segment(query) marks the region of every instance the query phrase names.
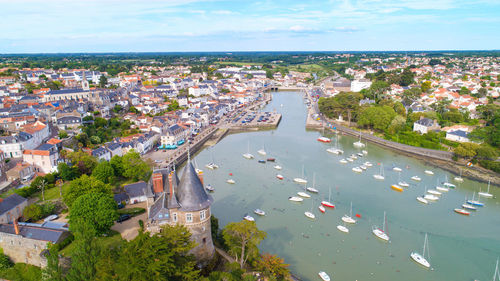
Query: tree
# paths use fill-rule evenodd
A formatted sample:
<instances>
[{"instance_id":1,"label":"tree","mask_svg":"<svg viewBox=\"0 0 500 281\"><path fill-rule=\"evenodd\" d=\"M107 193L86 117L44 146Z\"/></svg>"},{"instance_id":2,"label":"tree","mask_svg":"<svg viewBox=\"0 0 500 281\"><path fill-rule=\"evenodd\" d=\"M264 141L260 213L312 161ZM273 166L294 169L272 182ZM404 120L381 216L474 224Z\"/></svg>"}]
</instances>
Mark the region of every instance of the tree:
<instances>
[{"instance_id":1,"label":"tree","mask_svg":"<svg viewBox=\"0 0 500 281\"><path fill-rule=\"evenodd\" d=\"M106 84L107 86L108 81L107 77L105 75L101 75L99 80L99 84L100 88L105 88Z\"/></svg>"},{"instance_id":2,"label":"tree","mask_svg":"<svg viewBox=\"0 0 500 281\"><path fill-rule=\"evenodd\" d=\"M288 269L289 265L284 263L284 259L281 258L275 255L270 254L266 253L261 256L261 258L258 262L257 268L263 272L267 276L276 278L278 280L284 280L289 277L290 273Z\"/></svg>"},{"instance_id":3,"label":"tree","mask_svg":"<svg viewBox=\"0 0 500 281\"><path fill-rule=\"evenodd\" d=\"M422 92L426 92L430 90L431 88L431 82L429 81L424 81L423 83L422 81L421 88Z\"/></svg>"},{"instance_id":4,"label":"tree","mask_svg":"<svg viewBox=\"0 0 500 281\"><path fill-rule=\"evenodd\" d=\"M4 254L2 249L0 247L0 271L1 271L5 270L13 266L14 264L7 255Z\"/></svg>"},{"instance_id":5,"label":"tree","mask_svg":"<svg viewBox=\"0 0 500 281\"><path fill-rule=\"evenodd\" d=\"M72 230L84 221L84 222L89 224L89 226L95 229L96 233L106 233L114 223L118 216L117 209L117 205L112 196L113 195L102 193L88 193L77 198L71 207L69 215L70 229Z\"/></svg>"},{"instance_id":6,"label":"tree","mask_svg":"<svg viewBox=\"0 0 500 281\"><path fill-rule=\"evenodd\" d=\"M110 184L114 182L115 175L113 167L108 161L101 161L96 167L92 173L92 176L106 184Z\"/></svg>"},{"instance_id":7,"label":"tree","mask_svg":"<svg viewBox=\"0 0 500 281\"><path fill-rule=\"evenodd\" d=\"M403 102L408 105L412 103L419 98L422 93L422 90L419 88L413 88L403 91Z\"/></svg>"},{"instance_id":8,"label":"tree","mask_svg":"<svg viewBox=\"0 0 500 281\"><path fill-rule=\"evenodd\" d=\"M359 115L358 121L358 125L363 126L369 126L375 129L380 131L384 131L390 125L392 120L396 115L394 109L389 106L386 105L382 106L371 106L363 109Z\"/></svg>"},{"instance_id":9,"label":"tree","mask_svg":"<svg viewBox=\"0 0 500 281\"><path fill-rule=\"evenodd\" d=\"M72 181L70 185L69 189L64 196L64 201L67 206L71 208L73 203L81 196L91 193L101 193L111 195L112 193L110 185L106 184L99 180L93 177L85 175L82 175L81 177Z\"/></svg>"},{"instance_id":10,"label":"tree","mask_svg":"<svg viewBox=\"0 0 500 281\"><path fill-rule=\"evenodd\" d=\"M116 155L111 158L110 163L113 168L115 177L116 176L119 177L123 176L124 169L123 166L122 156L120 156Z\"/></svg>"},{"instance_id":11,"label":"tree","mask_svg":"<svg viewBox=\"0 0 500 281\"><path fill-rule=\"evenodd\" d=\"M62 273L62 268L59 263L59 245L55 244L49 243L47 248L48 250L47 260L47 264L45 268L43 269L42 274L42 280L51 281L64 281L63 272Z\"/></svg>"},{"instance_id":12,"label":"tree","mask_svg":"<svg viewBox=\"0 0 500 281\"><path fill-rule=\"evenodd\" d=\"M70 166L67 164L63 162L62 162L57 165L60 177L65 181L70 181L80 176L80 173L77 167L75 166Z\"/></svg>"},{"instance_id":13,"label":"tree","mask_svg":"<svg viewBox=\"0 0 500 281\"><path fill-rule=\"evenodd\" d=\"M62 139L66 138L68 137L68 133L64 130L60 130L58 134L59 138Z\"/></svg>"},{"instance_id":14,"label":"tree","mask_svg":"<svg viewBox=\"0 0 500 281\"><path fill-rule=\"evenodd\" d=\"M68 157L72 164L77 166L81 174L85 174L90 175L93 170L97 164L97 162L96 158L82 151L76 151L68 154Z\"/></svg>"},{"instance_id":15,"label":"tree","mask_svg":"<svg viewBox=\"0 0 500 281\"><path fill-rule=\"evenodd\" d=\"M438 59L432 59L428 62L430 63L428 64L432 66L441 64L441 61Z\"/></svg>"},{"instance_id":16,"label":"tree","mask_svg":"<svg viewBox=\"0 0 500 281\"><path fill-rule=\"evenodd\" d=\"M82 218L75 219L70 225L75 238L73 242L74 246L71 257L71 266L65 278L69 281L94 280L96 273L96 265L99 259L101 252L101 248L95 238L96 232L89 222L87 222ZM78 220L78 223L75 221Z\"/></svg>"},{"instance_id":17,"label":"tree","mask_svg":"<svg viewBox=\"0 0 500 281\"><path fill-rule=\"evenodd\" d=\"M479 147L479 145L474 143L461 143L459 146L454 149L454 154L460 157L465 158L471 158L475 156L476 156L477 152L476 152Z\"/></svg>"},{"instance_id":18,"label":"tree","mask_svg":"<svg viewBox=\"0 0 500 281\"><path fill-rule=\"evenodd\" d=\"M388 128L388 132L392 134L394 134L398 132L403 130L405 128L406 120L403 116L399 115L397 115L391 122Z\"/></svg>"},{"instance_id":19,"label":"tree","mask_svg":"<svg viewBox=\"0 0 500 281\"><path fill-rule=\"evenodd\" d=\"M234 255L236 261L240 264L240 268L243 268L244 264L245 264L249 257L254 257L258 255L258 250L257 245L265 238L267 234L263 231L259 230L254 222L244 220L240 222L234 222L227 224L223 231L223 235L225 243L228 246L230 254Z\"/></svg>"},{"instance_id":20,"label":"tree","mask_svg":"<svg viewBox=\"0 0 500 281\"><path fill-rule=\"evenodd\" d=\"M477 158L490 160L494 160L498 157L498 153L496 149L487 144L483 144L476 150L477 156Z\"/></svg>"},{"instance_id":21,"label":"tree","mask_svg":"<svg viewBox=\"0 0 500 281\"><path fill-rule=\"evenodd\" d=\"M23 211L23 217L27 220L37 221L42 218L43 214L43 212L41 206L37 204L33 204L26 206L24 210Z\"/></svg>"},{"instance_id":22,"label":"tree","mask_svg":"<svg viewBox=\"0 0 500 281\"><path fill-rule=\"evenodd\" d=\"M325 114L328 118L336 118L340 115L345 118L347 116L349 122L357 117L359 106L359 102L363 97L363 95L359 93L350 93L342 92L334 97L326 98L320 98L318 102L318 106L321 113Z\"/></svg>"},{"instance_id":23,"label":"tree","mask_svg":"<svg viewBox=\"0 0 500 281\"><path fill-rule=\"evenodd\" d=\"M414 82L414 74L409 68L405 68L402 73L401 76L399 85L402 86L408 86Z\"/></svg>"},{"instance_id":24,"label":"tree","mask_svg":"<svg viewBox=\"0 0 500 281\"><path fill-rule=\"evenodd\" d=\"M149 177L150 173L150 168L147 163L142 160L139 153L134 150L132 150L125 154L122 158L123 172L123 176L127 178L132 179L136 181L141 180L147 181Z\"/></svg>"},{"instance_id":25,"label":"tree","mask_svg":"<svg viewBox=\"0 0 500 281\"><path fill-rule=\"evenodd\" d=\"M97 144L101 143L101 138L99 136L93 135L95 136L91 136L90 139L91 143L93 144Z\"/></svg>"}]
</instances>

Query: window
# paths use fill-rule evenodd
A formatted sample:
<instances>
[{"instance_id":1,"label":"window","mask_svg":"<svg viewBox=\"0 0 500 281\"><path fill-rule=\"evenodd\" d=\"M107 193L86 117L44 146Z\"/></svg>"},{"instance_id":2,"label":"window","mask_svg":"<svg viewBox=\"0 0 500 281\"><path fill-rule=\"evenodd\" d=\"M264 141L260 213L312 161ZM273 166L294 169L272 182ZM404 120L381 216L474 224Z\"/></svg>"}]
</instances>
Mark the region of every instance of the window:
<instances>
[{"instance_id":1,"label":"window","mask_svg":"<svg viewBox=\"0 0 500 281\"><path fill-rule=\"evenodd\" d=\"M193 222L193 218L191 213L186 213L186 222Z\"/></svg>"},{"instance_id":2,"label":"window","mask_svg":"<svg viewBox=\"0 0 500 281\"><path fill-rule=\"evenodd\" d=\"M163 215L161 214L158 215L159 218L163 218Z\"/></svg>"},{"instance_id":3,"label":"window","mask_svg":"<svg viewBox=\"0 0 500 281\"><path fill-rule=\"evenodd\" d=\"M204 220L206 217L206 211L204 210L202 211L200 211L200 220Z\"/></svg>"},{"instance_id":4,"label":"window","mask_svg":"<svg viewBox=\"0 0 500 281\"><path fill-rule=\"evenodd\" d=\"M177 222L177 213L174 213L172 214L173 222Z\"/></svg>"}]
</instances>

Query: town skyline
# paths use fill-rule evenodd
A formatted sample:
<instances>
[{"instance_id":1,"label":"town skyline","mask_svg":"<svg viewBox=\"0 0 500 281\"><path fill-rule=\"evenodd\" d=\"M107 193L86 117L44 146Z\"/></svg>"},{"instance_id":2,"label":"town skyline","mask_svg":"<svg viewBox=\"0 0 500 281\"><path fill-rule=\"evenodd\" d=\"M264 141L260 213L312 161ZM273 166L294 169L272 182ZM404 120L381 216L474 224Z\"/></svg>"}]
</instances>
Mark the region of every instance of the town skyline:
<instances>
[{"instance_id":1,"label":"town skyline","mask_svg":"<svg viewBox=\"0 0 500 281\"><path fill-rule=\"evenodd\" d=\"M194 1L153 1L147 4L136 1L106 1L102 3L97 1L73 1L69 4L58 1L0 1L4 8L0 13L0 22L9 27L0 34L0 53L98 53L121 52L214 52L267 51L391 51L494 50L499 48L500 38L493 36L500 26L500 21L497 16L500 11L500 2L486 0L470 2L446 0L434 1L328 1L313 1L305 4L295 1L259 1L248 3L225 1Z\"/></svg>"}]
</instances>

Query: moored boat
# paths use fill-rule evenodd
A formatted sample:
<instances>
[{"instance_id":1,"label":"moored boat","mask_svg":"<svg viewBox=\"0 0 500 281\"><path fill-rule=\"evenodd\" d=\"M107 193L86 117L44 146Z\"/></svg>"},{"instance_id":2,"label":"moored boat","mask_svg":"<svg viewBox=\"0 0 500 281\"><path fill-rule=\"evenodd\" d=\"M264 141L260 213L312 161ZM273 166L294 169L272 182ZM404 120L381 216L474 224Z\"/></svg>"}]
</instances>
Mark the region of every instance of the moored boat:
<instances>
[{"instance_id":1,"label":"moored boat","mask_svg":"<svg viewBox=\"0 0 500 281\"><path fill-rule=\"evenodd\" d=\"M393 167L393 171L400 172L402 171L402 169L398 167Z\"/></svg>"},{"instance_id":2,"label":"moored boat","mask_svg":"<svg viewBox=\"0 0 500 281\"><path fill-rule=\"evenodd\" d=\"M396 184L392 184L394 185L391 185L391 188L396 191L401 192L405 191L404 190L402 187Z\"/></svg>"},{"instance_id":3,"label":"moored boat","mask_svg":"<svg viewBox=\"0 0 500 281\"><path fill-rule=\"evenodd\" d=\"M338 161L342 164L346 164L349 162L345 159L342 159Z\"/></svg>"},{"instance_id":4,"label":"moored boat","mask_svg":"<svg viewBox=\"0 0 500 281\"><path fill-rule=\"evenodd\" d=\"M258 163L266 163L266 161L264 160L258 160Z\"/></svg>"},{"instance_id":5,"label":"moored boat","mask_svg":"<svg viewBox=\"0 0 500 281\"><path fill-rule=\"evenodd\" d=\"M337 229L342 232L347 233L349 233L349 229L346 227L342 225L337 225Z\"/></svg>"},{"instance_id":6,"label":"moored boat","mask_svg":"<svg viewBox=\"0 0 500 281\"><path fill-rule=\"evenodd\" d=\"M470 205L483 207L484 205L485 204L479 201L480 200L475 200L475 193L473 193L473 198L471 200L467 200L466 203L470 204Z\"/></svg>"},{"instance_id":7,"label":"moored boat","mask_svg":"<svg viewBox=\"0 0 500 281\"><path fill-rule=\"evenodd\" d=\"M382 240L387 242L388 240L389 242L389 237L387 233L386 232L386 212L384 212L384 215L383 228L381 229L376 226L373 226L372 231L373 234Z\"/></svg>"},{"instance_id":8,"label":"moored boat","mask_svg":"<svg viewBox=\"0 0 500 281\"><path fill-rule=\"evenodd\" d=\"M346 223L353 224L357 223L356 222L356 220L352 218L352 201L351 203L350 209L350 213L348 216L347 214L342 217L341 220Z\"/></svg>"},{"instance_id":9,"label":"moored boat","mask_svg":"<svg viewBox=\"0 0 500 281\"><path fill-rule=\"evenodd\" d=\"M307 211L304 213L305 216L311 219L315 219L315 215L311 212Z\"/></svg>"},{"instance_id":10,"label":"moored boat","mask_svg":"<svg viewBox=\"0 0 500 281\"><path fill-rule=\"evenodd\" d=\"M436 189L441 192L448 192L449 190L450 189L446 187L436 186Z\"/></svg>"},{"instance_id":11,"label":"moored boat","mask_svg":"<svg viewBox=\"0 0 500 281\"><path fill-rule=\"evenodd\" d=\"M326 206L324 207L335 208L335 205L334 204L330 202L331 192L331 188L329 188L329 197L328 201L323 200L321 203L321 205Z\"/></svg>"},{"instance_id":12,"label":"moored boat","mask_svg":"<svg viewBox=\"0 0 500 281\"><path fill-rule=\"evenodd\" d=\"M399 186L404 187L409 187L409 184L407 182L403 181L399 181L398 184Z\"/></svg>"},{"instance_id":13,"label":"moored boat","mask_svg":"<svg viewBox=\"0 0 500 281\"><path fill-rule=\"evenodd\" d=\"M331 141L332 140L326 137L320 136L322 137L318 137L317 140L317 141L325 143L330 143Z\"/></svg>"},{"instance_id":14,"label":"moored boat","mask_svg":"<svg viewBox=\"0 0 500 281\"><path fill-rule=\"evenodd\" d=\"M303 198L295 196L292 196L288 198L290 200L288 201L298 202L302 202L303 200Z\"/></svg>"},{"instance_id":15,"label":"moored boat","mask_svg":"<svg viewBox=\"0 0 500 281\"><path fill-rule=\"evenodd\" d=\"M277 170L282 170L282 167L278 165L275 165L273 168Z\"/></svg>"},{"instance_id":16,"label":"moored boat","mask_svg":"<svg viewBox=\"0 0 500 281\"><path fill-rule=\"evenodd\" d=\"M478 195L481 197L488 198L492 198L493 196L493 195L489 193L490 189L490 179L488 183L488 188L487 192L481 192L483 191L478 192Z\"/></svg>"},{"instance_id":17,"label":"moored boat","mask_svg":"<svg viewBox=\"0 0 500 281\"><path fill-rule=\"evenodd\" d=\"M255 220L253 217L247 214L248 215L246 215L242 218L248 221L254 222Z\"/></svg>"},{"instance_id":18,"label":"moored boat","mask_svg":"<svg viewBox=\"0 0 500 281\"><path fill-rule=\"evenodd\" d=\"M267 161L270 162L275 162L275 158L267 158Z\"/></svg>"},{"instance_id":19,"label":"moored boat","mask_svg":"<svg viewBox=\"0 0 500 281\"><path fill-rule=\"evenodd\" d=\"M262 149L261 149L257 151L259 154L264 156L268 154L267 153L264 149L263 147Z\"/></svg>"},{"instance_id":20,"label":"moored boat","mask_svg":"<svg viewBox=\"0 0 500 281\"><path fill-rule=\"evenodd\" d=\"M331 280L329 276L326 272L322 271L321 270L318 274L323 281L329 281Z\"/></svg>"},{"instance_id":21,"label":"moored boat","mask_svg":"<svg viewBox=\"0 0 500 281\"><path fill-rule=\"evenodd\" d=\"M214 192L216 190L209 184L205 186L206 190L210 192Z\"/></svg>"},{"instance_id":22,"label":"moored boat","mask_svg":"<svg viewBox=\"0 0 500 281\"><path fill-rule=\"evenodd\" d=\"M277 174L276 176L279 180L283 180L284 178L281 174Z\"/></svg>"},{"instance_id":23,"label":"moored boat","mask_svg":"<svg viewBox=\"0 0 500 281\"><path fill-rule=\"evenodd\" d=\"M319 208L320 212L325 213L326 211L327 210L323 207L325 206L319 205L318 210Z\"/></svg>"},{"instance_id":24,"label":"moored boat","mask_svg":"<svg viewBox=\"0 0 500 281\"><path fill-rule=\"evenodd\" d=\"M427 204L429 203L428 200L427 200L424 198L420 196L419 196L415 199L417 199L417 201L421 202L419 203Z\"/></svg>"},{"instance_id":25,"label":"moored boat","mask_svg":"<svg viewBox=\"0 0 500 281\"><path fill-rule=\"evenodd\" d=\"M470 212L463 209L457 208L455 208L454 211L459 214L469 216L470 214Z\"/></svg>"},{"instance_id":26,"label":"moored boat","mask_svg":"<svg viewBox=\"0 0 500 281\"><path fill-rule=\"evenodd\" d=\"M353 171L357 173L361 173L364 171L359 167L353 167L352 170Z\"/></svg>"},{"instance_id":27,"label":"moored boat","mask_svg":"<svg viewBox=\"0 0 500 281\"><path fill-rule=\"evenodd\" d=\"M412 252L410 255L410 256L414 261L420 265L421 265L426 268L430 268L430 264L428 260L425 258L426 248L428 248L428 244L427 235L426 233L424 243L423 252L424 253L420 254L416 252Z\"/></svg>"},{"instance_id":28,"label":"moored boat","mask_svg":"<svg viewBox=\"0 0 500 281\"><path fill-rule=\"evenodd\" d=\"M421 181L421 178L417 176L412 176L411 179L415 181Z\"/></svg>"},{"instance_id":29,"label":"moored boat","mask_svg":"<svg viewBox=\"0 0 500 281\"><path fill-rule=\"evenodd\" d=\"M439 197L431 194L425 194L424 197L424 199L431 201L435 201L439 200Z\"/></svg>"},{"instance_id":30,"label":"moored boat","mask_svg":"<svg viewBox=\"0 0 500 281\"><path fill-rule=\"evenodd\" d=\"M301 197L305 198L309 198L312 197L308 194L304 192L298 192L297 195L299 195Z\"/></svg>"},{"instance_id":31,"label":"moored boat","mask_svg":"<svg viewBox=\"0 0 500 281\"><path fill-rule=\"evenodd\" d=\"M230 184L235 184L235 181L232 179L228 179L226 182Z\"/></svg>"},{"instance_id":32,"label":"moored boat","mask_svg":"<svg viewBox=\"0 0 500 281\"><path fill-rule=\"evenodd\" d=\"M469 204L465 203L463 205L462 203L462 208L467 210L471 210L476 211L477 209L477 208Z\"/></svg>"},{"instance_id":33,"label":"moored boat","mask_svg":"<svg viewBox=\"0 0 500 281\"><path fill-rule=\"evenodd\" d=\"M306 182L308 181L302 178L294 178L293 181L297 183L304 184L308 183Z\"/></svg>"},{"instance_id":34,"label":"moored boat","mask_svg":"<svg viewBox=\"0 0 500 281\"><path fill-rule=\"evenodd\" d=\"M442 193L436 190L431 189L426 191L429 192L427 193L438 196L441 195L442 195Z\"/></svg>"},{"instance_id":35,"label":"moored boat","mask_svg":"<svg viewBox=\"0 0 500 281\"><path fill-rule=\"evenodd\" d=\"M424 173L428 175L434 175L434 172L430 170L425 170Z\"/></svg>"},{"instance_id":36,"label":"moored boat","mask_svg":"<svg viewBox=\"0 0 500 281\"><path fill-rule=\"evenodd\" d=\"M264 211L260 209L256 209L255 208L254 213L260 216L264 216L266 215L265 211Z\"/></svg>"}]
</instances>

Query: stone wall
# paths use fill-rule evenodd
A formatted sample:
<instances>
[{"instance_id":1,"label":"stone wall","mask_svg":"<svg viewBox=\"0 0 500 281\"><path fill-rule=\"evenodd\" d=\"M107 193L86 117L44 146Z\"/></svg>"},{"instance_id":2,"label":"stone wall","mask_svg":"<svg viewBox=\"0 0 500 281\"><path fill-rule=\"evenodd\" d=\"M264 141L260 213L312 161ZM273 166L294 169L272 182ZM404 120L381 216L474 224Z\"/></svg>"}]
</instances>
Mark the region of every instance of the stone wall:
<instances>
[{"instance_id":1,"label":"stone wall","mask_svg":"<svg viewBox=\"0 0 500 281\"><path fill-rule=\"evenodd\" d=\"M46 259L39 254L47 247L47 242L45 241L30 239L25 238L19 235L4 233L0 233L0 246L3 250L4 254L8 256L13 262L18 263L25 263L30 264L35 266L44 267L46 266Z\"/></svg>"}]
</instances>

